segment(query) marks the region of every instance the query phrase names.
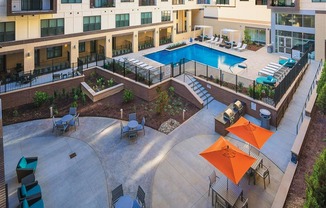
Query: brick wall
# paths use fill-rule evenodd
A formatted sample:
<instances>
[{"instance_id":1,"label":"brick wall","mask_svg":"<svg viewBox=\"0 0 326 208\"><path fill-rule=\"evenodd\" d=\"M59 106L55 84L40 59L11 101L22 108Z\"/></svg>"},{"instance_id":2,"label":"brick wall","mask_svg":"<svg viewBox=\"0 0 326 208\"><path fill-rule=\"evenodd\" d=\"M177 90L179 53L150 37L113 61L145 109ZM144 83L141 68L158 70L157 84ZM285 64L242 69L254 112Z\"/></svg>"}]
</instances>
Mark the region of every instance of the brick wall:
<instances>
[{"instance_id":1,"label":"brick wall","mask_svg":"<svg viewBox=\"0 0 326 208\"><path fill-rule=\"evenodd\" d=\"M31 87L18 90L5 93L1 94L0 97L2 101L2 108L5 109L11 108L30 103L33 103L33 98L35 94L36 90L37 91L47 92L49 95L53 95L54 91L59 91L61 92L63 88L64 90L65 88L66 92L71 91L72 88L75 88L80 87L80 83L84 81L84 76L80 76L76 77L65 79L51 83L48 83Z\"/></svg>"}]
</instances>

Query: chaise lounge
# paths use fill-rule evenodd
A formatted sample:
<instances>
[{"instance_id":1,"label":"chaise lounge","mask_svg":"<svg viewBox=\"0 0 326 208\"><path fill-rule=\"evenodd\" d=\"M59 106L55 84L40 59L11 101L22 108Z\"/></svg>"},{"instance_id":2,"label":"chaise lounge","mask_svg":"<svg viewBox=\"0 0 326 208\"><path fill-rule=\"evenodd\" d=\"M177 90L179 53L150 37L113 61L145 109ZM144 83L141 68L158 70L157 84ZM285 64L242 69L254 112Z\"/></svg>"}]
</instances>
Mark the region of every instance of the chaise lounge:
<instances>
[{"instance_id":1,"label":"chaise lounge","mask_svg":"<svg viewBox=\"0 0 326 208\"><path fill-rule=\"evenodd\" d=\"M41 188L37 181L34 182L29 184L25 186L23 183L22 186L17 189L17 194L19 201L23 201L26 197L27 200L31 198L37 197L41 197Z\"/></svg>"},{"instance_id":2,"label":"chaise lounge","mask_svg":"<svg viewBox=\"0 0 326 208\"><path fill-rule=\"evenodd\" d=\"M283 59L279 60L279 64L287 67L291 68L296 64L296 60L294 59L290 58L288 59Z\"/></svg>"},{"instance_id":3,"label":"chaise lounge","mask_svg":"<svg viewBox=\"0 0 326 208\"><path fill-rule=\"evenodd\" d=\"M259 77L256 79L256 83L259 84L265 84L269 85L274 86L277 80L277 79L272 76L268 76L266 77Z\"/></svg>"},{"instance_id":4,"label":"chaise lounge","mask_svg":"<svg viewBox=\"0 0 326 208\"><path fill-rule=\"evenodd\" d=\"M30 174L35 173L37 165L38 158L36 157L26 157L25 159L24 155L19 161L16 168L17 177L19 184L21 181L21 179Z\"/></svg>"},{"instance_id":5,"label":"chaise lounge","mask_svg":"<svg viewBox=\"0 0 326 208\"><path fill-rule=\"evenodd\" d=\"M19 208L44 208L44 203L41 197L42 196L36 196L38 197L33 197L28 199L24 199L20 204L18 207Z\"/></svg>"}]
</instances>

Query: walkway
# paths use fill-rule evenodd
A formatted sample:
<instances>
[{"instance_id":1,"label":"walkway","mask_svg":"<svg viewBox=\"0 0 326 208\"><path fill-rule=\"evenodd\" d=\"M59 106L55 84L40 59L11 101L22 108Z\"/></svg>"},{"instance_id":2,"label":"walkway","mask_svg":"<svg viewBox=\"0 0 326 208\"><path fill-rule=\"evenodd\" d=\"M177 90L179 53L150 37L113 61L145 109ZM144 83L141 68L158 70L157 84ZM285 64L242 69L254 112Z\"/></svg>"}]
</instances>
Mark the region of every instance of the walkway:
<instances>
[{"instance_id":1,"label":"walkway","mask_svg":"<svg viewBox=\"0 0 326 208\"><path fill-rule=\"evenodd\" d=\"M214 100L208 107L200 111L167 136L146 126L146 135L139 135L138 139L130 140L124 138L120 139L120 121L108 118L101 118L85 117L80 118L80 126L76 131L72 130L61 136L53 136L51 119L37 120L4 127L4 143L6 180L8 184L9 206L15 208L18 204L16 190L19 186L16 176L15 169L20 156L39 156L39 162L36 177L42 188L42 194L46 207L109 207L110 193L118 184L123 184L125 194L135 196L138 185L142 186L146 193L146 201L147 207L206 207L209 199L207 198L208 184L207 176L213 170L212 166L197 154L216 140L219 136L214 130L214 117L227 106ZM240 184L246 194L250 199L250 207L258 207L253 203L256 199L263 202L259 207L269 207L274 197L283 173L272 163L267 160L271 159L283 172L290 159L290 152L295 136L293 125L299 118L299 113L291 113L291 109L303 109L303 103L299 100L308 94L308 87L312 81L311 74L315 69L311 66L303 78L302 83L296 93L294 99L290 104L286 114L277 130L272 128L275 133L263 147L262 152L267 157L265 161L271 170L271 183L264 192L261 181L255 186L247 186L246 178ZM247 116L246 118L259 125L259 120ZM71 160L69 155L74 152L78 155ZM235 138L232 134L228 136Z\"/></svg>"}]
</instances>

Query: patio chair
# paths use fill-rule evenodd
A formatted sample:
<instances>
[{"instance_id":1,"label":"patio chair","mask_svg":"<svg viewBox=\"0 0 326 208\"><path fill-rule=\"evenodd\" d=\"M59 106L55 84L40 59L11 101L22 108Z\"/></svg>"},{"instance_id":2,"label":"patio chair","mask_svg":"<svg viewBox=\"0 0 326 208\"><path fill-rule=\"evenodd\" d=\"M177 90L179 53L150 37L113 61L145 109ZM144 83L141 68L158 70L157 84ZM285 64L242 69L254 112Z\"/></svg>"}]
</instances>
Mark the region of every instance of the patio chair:
<instances>
[{"instance_id":1,"label":"patio chair","mask_svg":"<svg viewBox=\"0 0 326 208\"><path fill-rule=\"evenodd\" d=\"M19 184L21 181L21 179L28 175L35 173L37 165L38 159L38 157L26 157L25 159L24 155L19 161L16 168L17 177Z\"/></svg>"},{"instance_id":2,"label":"patio chair","mask_svg":"<svg viewBox=\"0 0 326 208\"><path fill-rule=\"evenodd\" d=\"M129 116L129 121L133 120L137 120L136 113L130 113Z\"/></svg>"},{"instance_id":3,"label":"patio chair","mask_svg":"<svg viewBox=\"0 0 326 208\"><path fill-rule=\"evenodd\" d=\"M214 40L215 42L215 40L217 37L212 36L211 39L205 41L208 43L212 43Z\"/></svg>"},{"instance_id":4,"label":"patio chair","mask_svg":"<svg viewBox=\"0 0 326 208\"><path fill-rule=\"evenodd\" d=\"M119 199L121 197L124 195L123 190L122 184L119 185L119 186L115 188L112 192L112 202L111 206L112 205L111 207L114 207L115 204Z\"/></svg>"},{"instance_id":5,"label":"patio chair","mask_svg":"<svg viewBox=\"0 0 326 208\"><path fill-rule=\"evenodd\" d=\"M221 197L217 194L215 196L215 208L228 208L228 205L226 201Z\"/></svg>"},{"instance_id":6,"label":"patio chair","mask_svg":"<svg viewBox=\"0 0 326 208\"><path fill-rule=\"evenodd\" d=\"M276 84L277 79L272 76L268 76L266 77L260 77L256 78L256 83L259 84L264 84L268 85L273 86Z\"/></svg>"},{"instance_id":7,"label":"patio chair","mask_svg":"<svg viewBox=\"0 0 326 208\"><path fill-rule=\"evenodd\" d=\"M263 177L264 183L264 189L266 189L265 179L268 177L269 181L270 184L270 176L268 168L264 165L262 165L264 164L260 165L258 169L256 171L257 175L261 177L262 179Z\"/></svg>"},{"instance_id":8,"label":"patio chair","mask_svg":"<svg viewBox=\"0 0 326 208\"><path fill-rule=\"evenodd\" d=\"M219 39L221 40L216 41L215 44L217 46L223 43L224 39L222 38Z\"/></svg>"},{"instance_id":9,"label":"patio chair","mask_svg":"<svg viewBox=\"0 0 326 208\"><path fill-rule=\"evenodd\" d=\"M70 107L69 110L69 114L75 116L77 113L77 108L75 107Z\"/></svg>"},{"instance_id":10,"label":"patio chair","mask_svg":"<svg viewBox=\"0 0 326 208\"><path fill-rule=\"evenodd\" d=\"M19 201L23 201L25 198L28 199L33 197L37 197L41 196L41 188L37 181L34 182L29 184L25 186L24 184L20 186L17 190L17 194Z\"/></svg>"},{"instance_id":11,"label":"patio chair","mask_svg":"<svg viewBox=\"0 0 326 208\"><path fill-rule=\"evenodd\" d=\"M232 49L236 50L240 48L241 48L242 44L242 41L241 41L237 43L237 45L232 48Z\"/></svg>"},{"instance_id":12,"label":"patio chair","mask_svg":"<svg viewBox=\"0 0 326 208\"><path fill-rule=\"evenodd\" d=\"M243 196L240 196L236 202L234 207L237 208L248 208L248 198L244 198Z\"/></svg>"},{"instance_id":13,"label":"patio chair","mask_svg":"<svg viewBox=\"0 0 326 208\"><path fill-rule=\"evenodd\" d=\"M121 138L122 140L122 136L129 132L129 127L127 126L123 126L122 120L121 122L120 120L121 134Z\"/></svg>"},{"instance_id":14,"label":"patio chair","mask_svg":"<svg viewBox=\"0 0 326 208\"><path fill-rule=\"evenodd\" d=\"M210 190L211 190L213 185L217 182L218 176L217 177L216 173L214 169L213 172L208 176L209 180L209 186L208 197L210 194Z\"/></svg>"},{"instance_id":15,"label":"patio chair","mask_svg":"<svg viewBox=\"0 0 326 208\"><path fill-rule=\"evenodd\" d=\"M19 204L18 208L44 208L44 203L40 194L39 196L31 197L27 199L26 198Z\"/></svg>"},{"instance_id":16,"label":"patio chair","mask_svg":"<svg viewBox=\"0 0 326 208\"><path fill-rule=\"evenodd\" d=\"M241 52L245 50L247 46L247 44L243 44L240 48L236 49L240 52Z\"/></svg>"},{"instance_id":17,"label":"patio chair","mask_svg":"<svg viewBox=\"0 0 326 208\"><path fill-rule=\"evenodd\" d=\"M69 126L69 125L70 124L61 122L59 121L61 120L57 121L54 125L55 130L61 133L65 132Z\"/></svg>"},{"instance_id":18,"label":"patio chair","mask_svg":"<svg viewBox=\"0 0 326 208\"><path fill-rule=\"evenodd\" d=\"M78 124L79 126L79 113L76 115L75 115L73 119L69 121L69 126L73 126L75 129L76 132L76 125Z\"/></svg>"},{"instance_id":19,"label":"patio chair","mask_svg":"<svg viewBox=\"0 0 326 208\"><path fill-rule=\"evenodd\" d=\"M141 122L142 123L138 124L137 128L136 128L138 132L140 131L144 131L143 132L145 136L145 131L144 127L145 123L145 117L143 117Z\"/></svg>"},{"instance_id":20,"label":"patio chair","mask_svg":"<svg viewBox=\"0 0 326 208\"><path fill-rule=\"evenodd\" d=\"M136 199L140 207L144 208L146 207L145 202L145 193L141 186L138 186L137 194Z\"/></svg>"}]
</instances>

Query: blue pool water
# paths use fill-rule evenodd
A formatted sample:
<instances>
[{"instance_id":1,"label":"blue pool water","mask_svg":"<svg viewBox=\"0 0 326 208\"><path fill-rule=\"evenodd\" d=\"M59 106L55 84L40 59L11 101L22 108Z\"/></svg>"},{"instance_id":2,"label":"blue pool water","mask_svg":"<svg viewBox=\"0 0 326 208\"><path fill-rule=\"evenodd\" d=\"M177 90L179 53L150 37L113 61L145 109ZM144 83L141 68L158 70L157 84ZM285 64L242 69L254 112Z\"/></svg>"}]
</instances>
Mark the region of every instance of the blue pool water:
<instances>
[{"instance_id":1,"label":"blue pool water","mask_svg":"<svg viewBox=\"0 0 326 208\"><path fill-rule=\"evenodd\" d=\"M191 60L205 64L217 68L221 64L232 66L239 63L247 59L236 56L223 52L197 44L194 44L178 49L172 51L164 50L149 54L145 55L145 57L149 58L156 61L166 65L167 64L180 62L178 61L183 58Z\"/></svg>"}]
</instances>

